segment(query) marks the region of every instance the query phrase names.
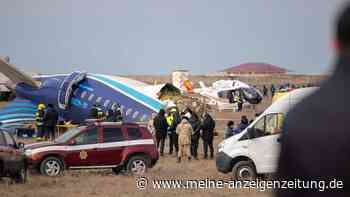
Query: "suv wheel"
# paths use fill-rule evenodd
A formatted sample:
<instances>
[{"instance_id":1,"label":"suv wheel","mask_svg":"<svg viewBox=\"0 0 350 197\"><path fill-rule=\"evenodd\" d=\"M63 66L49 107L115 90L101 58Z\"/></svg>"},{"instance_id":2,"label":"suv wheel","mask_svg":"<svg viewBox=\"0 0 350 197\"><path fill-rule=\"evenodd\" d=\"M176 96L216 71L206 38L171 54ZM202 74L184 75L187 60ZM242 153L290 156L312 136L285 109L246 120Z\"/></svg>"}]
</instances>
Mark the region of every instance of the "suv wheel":
<instances>
[{"instance_id":1,"label":"suv wheel","mask_svg":"<svg viewBox=\"0 0 350 197\"><path fill-rule=\"evenodd\" d=\"M127 172L132 175L141 175L147 172L148 166L148 158L145 156L134 156L130 158L127 164Z\"/></svg>"},{"instance_id":2,"label":"suv wheel","mask_svg":"<svg viewBox=\"0 0 350 197\"><path fill-rule=\"evenodd\" d=\"M12 178L16 183L19 183L24 184L27 180L27 168L24 166L22 166L19 170Z\"/></svg>"},{"instance_id":3,"label":"suv wheel","mask_svg":"<svg viewBox=\"0 0 350 197\"><path fill-rule=\"evenodd\" d=\"M240 161L235 164L232 171L233 173L233 179L236 180L255 180L257 176L257 174L254 165L249 161Z\"/></svg>"},{"instance_id":4,"label":"suv wheel","mask_svg":"<svg viewBox=\"0 0 350 197\"><path fill-rule=\"evenodd\" d=\"M62 162L59 158L55 157L48 157L41 162L40 167L40 173L44 175L51 176L57 176L63 172L63 166Z\"/></svg>"}]
</instances>

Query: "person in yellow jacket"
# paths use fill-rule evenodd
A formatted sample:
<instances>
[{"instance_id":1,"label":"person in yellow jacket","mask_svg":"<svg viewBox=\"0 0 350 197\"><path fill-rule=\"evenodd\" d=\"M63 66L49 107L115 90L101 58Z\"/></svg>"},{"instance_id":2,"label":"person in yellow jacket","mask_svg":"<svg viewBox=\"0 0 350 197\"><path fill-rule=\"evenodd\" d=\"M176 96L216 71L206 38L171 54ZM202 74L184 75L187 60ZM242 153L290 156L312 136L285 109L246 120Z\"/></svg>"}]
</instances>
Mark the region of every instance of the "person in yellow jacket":
<instances>
[{"instance_id":1,"label":"person in yellow jacket","mask_svg":"<svg viewBox=\"0 0 350 197\"><path fill-rule=\"evenodd\" d=\"M43 122L45 112L45 108L46 108L44 104L43 103L39 103L37 109L37 111L35 115L35 124L37 131L37 140L41 140L43 138L44 130L44 120Z\"/></svg>"},{"instance_id":2,"label":"person in yellow jacket","mask_svg":"<svg viewBox=\"0 0 350 197\"><path fill-rule=\"evenodd\" d=\"M190 162L191 158L191 154L190 152L191 144L191 137L193 133L193 130L191 125L187 117L183 117L181 122L178 125L176 129L176 133L178 134L179 150L178 154L178 158L177 162L180 163L182 157L187 157Z\"/></svg>"},{"instance_id":3,"label":"person in yellow jacket","mask_svg":"<svg viewBox=\"0 0 350 197\"><path fill-rule=\"evenodd\" d=\"M167 131L169 139L169 155L173 154L174 147L175 149L176 154L177 154L179 150L178 141L178 136L176 133L176 129L178 124L180 123L181 119L180 115L176 107L172 107L174 108L171 108L169 114L166 118L168 126L168 130Z\"/></svg>"}]
</instances>

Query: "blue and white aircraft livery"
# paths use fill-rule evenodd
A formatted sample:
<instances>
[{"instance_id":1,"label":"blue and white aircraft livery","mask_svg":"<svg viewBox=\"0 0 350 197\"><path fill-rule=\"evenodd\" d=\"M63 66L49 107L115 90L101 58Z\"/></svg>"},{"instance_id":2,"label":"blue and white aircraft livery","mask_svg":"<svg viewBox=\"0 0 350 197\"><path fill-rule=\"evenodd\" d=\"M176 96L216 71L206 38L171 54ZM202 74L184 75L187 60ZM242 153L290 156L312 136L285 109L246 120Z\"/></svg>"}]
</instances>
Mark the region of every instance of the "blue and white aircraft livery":
<instances>
[{"instance_id":1,"label":"blue and white aircraft livery","mask_svg":"<svg viewBox=\"0 0 350 197\"><path fill-rule=\"evenodd\" d=\"M123 119L128 122L144 122L151 118L153 113L157 113L161 109L165 107L164 103L158 100L153 87L144 83L127 78L98 74L94 74L77 71L70 74L54 75L47 75L31 77L18 70L13 66L0 59L0 72L4 73L14 84L12 87L16 93L16 98L0 110L0 121L3 127L16 127L27 122L33 122L35 118L36 107L39 102L50 103L54 104L58 110L61 118L71 120L77 123L82 122L89 117L91 107L95 104L99 104L104 111L115 107L119 104L122 111ZM160 87L155 87L158 91Z\"/></svg>"},{"instance_id":2,"label":"blue and white aircraft livery","mask_svg":"<svg viewBox=\"0 0 350 197\"><path fill-rule=\"evenodd\" d=\"M31 77L20 71L0 58L0 72L7 76L11 80L5 85L16 92L16 98L0 110L0 120L2 128L16 128L28 122L32 123L35 119L35 115L38 103L53 104L58 110L60 118L78 123L82 122L89 117L92 106L97 103L104 111L120 105L124 121L129 122L146 122L156 113L161 109L166 107L166 103L158 99L158 94L165 85L150 85L134 80L128 78L98 74L88 73L81 71L76 71L69 74L51 75L44 75ZM214 97L219 95L219 92L230 90L239 90L246 101L252 104L258 104L262 99L261 93L253 87L238 81L228 81L224 87L210 88L203 88L199 93L207 96ZM207 92L211 94L202 94Z\"/></svg>"}]
</instances>

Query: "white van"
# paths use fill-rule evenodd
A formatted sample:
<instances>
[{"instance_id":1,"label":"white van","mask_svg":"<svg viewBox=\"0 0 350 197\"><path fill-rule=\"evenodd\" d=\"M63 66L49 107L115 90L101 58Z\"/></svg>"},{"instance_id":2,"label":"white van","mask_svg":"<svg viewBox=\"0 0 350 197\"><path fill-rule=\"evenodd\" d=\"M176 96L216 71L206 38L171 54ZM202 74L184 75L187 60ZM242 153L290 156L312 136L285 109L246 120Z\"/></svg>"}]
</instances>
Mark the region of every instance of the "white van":
<instances>
[{"instance_id":1,"label":"white van","mask_svg":"<svg viewBox=\"0 0 350 197\"><path fill-rule=\"evenodd\" d=\"M275 172L277 168L277 162L279 157L280 147L280 135L284 117L289 110L296 104L319 88L303 88L301 89L296 89L280 98L269 107L244 130L240 133L225 140L218 145L218 152L216 156L216 166L218 170L223 173L233 172L233 179L243 180L250 179L255 179L258 174L270 174Z\"/></svg>"}]
</instances>

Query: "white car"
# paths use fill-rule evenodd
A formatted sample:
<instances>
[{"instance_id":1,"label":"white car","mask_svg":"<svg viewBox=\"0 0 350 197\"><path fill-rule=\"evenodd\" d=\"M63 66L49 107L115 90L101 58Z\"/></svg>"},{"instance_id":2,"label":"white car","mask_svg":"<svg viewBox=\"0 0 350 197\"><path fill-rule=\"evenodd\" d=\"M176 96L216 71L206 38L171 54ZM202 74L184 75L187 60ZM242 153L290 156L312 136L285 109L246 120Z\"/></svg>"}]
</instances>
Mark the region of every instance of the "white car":
<instances>
[{"instance_id":1,"label":"white car","mask_svg":"<svg viewBox=\"0 0 350 197\"><path fill-rule=\"evenodd\" d=\"M218 152L216 156L216 166L218 170L223 173L233 173L233 178L240 180L255 179L258 174L272 174L276 172L280 149L280 145L283 120L286 114L293 106L312 93L319 88L303 88L301 89L296 89L277 100L258 117L244 130L240 133L225 140L218 145Z\"/></svg>"}]
</instances>

